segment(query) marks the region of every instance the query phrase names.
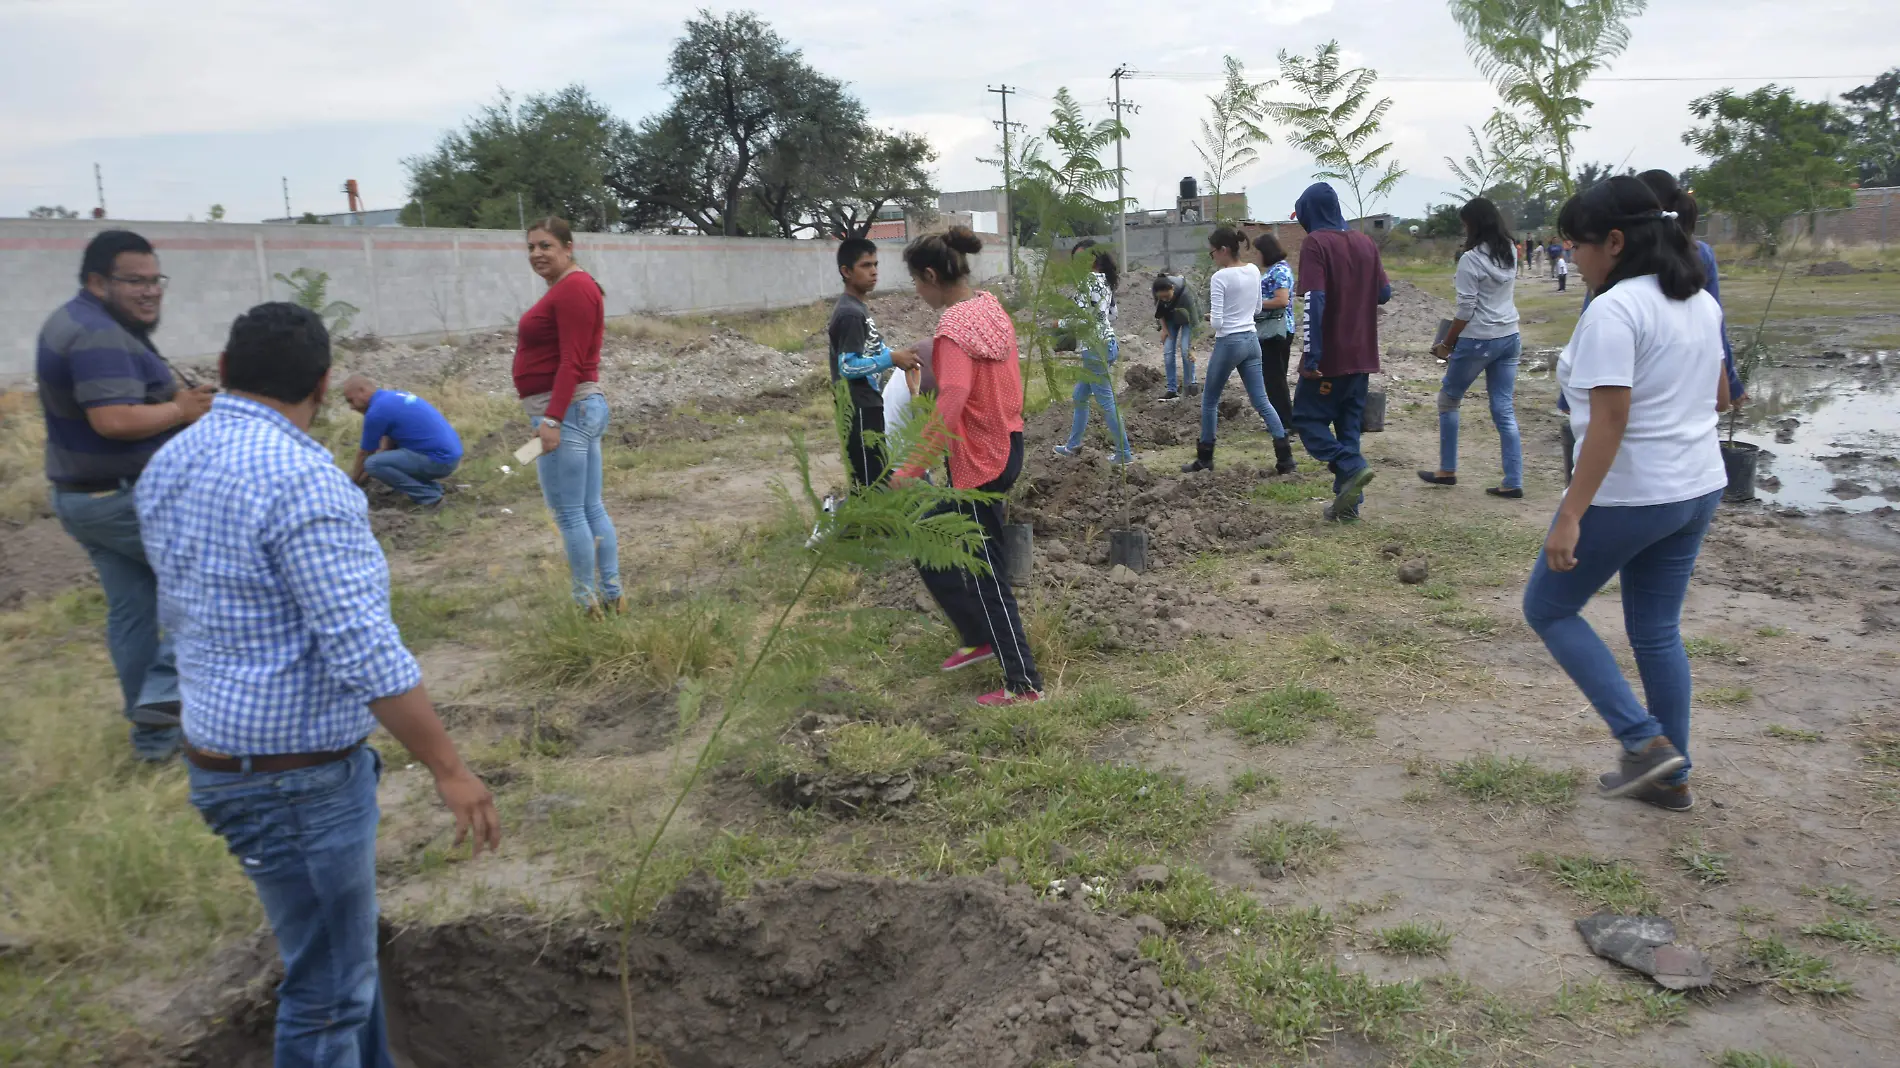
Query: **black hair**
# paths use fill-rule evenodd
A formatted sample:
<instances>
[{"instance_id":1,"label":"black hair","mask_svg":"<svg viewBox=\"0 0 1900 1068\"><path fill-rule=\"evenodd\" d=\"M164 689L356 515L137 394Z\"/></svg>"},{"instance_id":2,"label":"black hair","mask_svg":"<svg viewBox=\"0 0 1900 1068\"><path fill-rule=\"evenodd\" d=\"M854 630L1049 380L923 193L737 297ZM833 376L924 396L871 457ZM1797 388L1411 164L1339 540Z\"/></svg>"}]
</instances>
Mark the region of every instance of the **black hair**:
<instances>
[{"instance_id":1,"label":"black hair","mask_svg":"<svg viewBox=\"0 0 1900 1068\"><path fill-rule=\"evenodd\" d=\"M1606 291L1624 279L1654 274L1662 291L1673 300L1688 300L1704 287L1704 272L1682 228L1668 215L1649 186L1634 176L1615 176L1566 201L1556 221L1559 235L1576 243L1600 244L1613 229L1624 234L1624 249L1601 288Z\"/></svg>"},{"instance_id":2,"label":"black hair","mask_svg":"<svg viewBox=\"0 0 1900 1068\"><path fill-rule=\"evenodd\" d=\"M1093 271L1103 274L1111 291L1119 287L1119 270L1111 251L1100 247L1093 238L1085 238L1074 246L1071 251L1072 256L1087 249L1099 249L1094 254L1092 260Z\"/></svg>"},{"instance_id":3,"label":"black hair","mask_svg":"<svg viewBox=\"0 0 1900 1068\"><path fill-rule=\"evenodd\" d=\"M295 405L309 398L331 366L330 338L318 313L288 302L271 302L255 306L234 321L223 353L223 384L226 389L250 393Z\"/></svg>"},{"instance_id":4,"label":"black hair","mask_svg":"<svg viewBox=\"0 0 1900 1068\"><path fill-rule=\"evenodd\" d=\"M1219 227L1210 234L1208 240L1210 248L1223 248L1229 250L1231 255L1238 259L1240 246L1244 239L1242 234L1238 230L1228 227Z\"/></svg>"},{"instance_id":5,"label":"black hair","mask_svg":"<svg viewBox=\"0 0 1900 1068\"><path fill-rule=\"evenodd\" d=\"M92 274L110 278L115 266L117 257L122 254L155 254L155 250L148 240L133 231L115 229L102 231L94 236L84 250L79 276L82 286Z\"/></svg>"},{"instance_id":6,"label":"black hair","mask_svg":"<svg viewBox=\"0 0 1900 1068\"><path fill-rule=\"evenodd\" d=\"M841 271L854 268L865 255L875 255L878 251L877 246L873 241L862 237L848 237L840 242L836 255L837 265Z\"/></svg>"},{"instance_id":7,"label":"black hair","mask_svg":"<svg viewBox=\"0 0 1900 1068\"><path fill-rule=\"evenodd\" d=\"M1261 257L1263 266L1270 267L1286 259L1287 255L1283 247L1271 231L1265 231L1253 239L1253 247Z\"/></svg>"},{"instance_id":8,"label":"black hair","mask_svg":"<svg viewBox=\"0 0 1900 1068\"><path fill-rule=\"evenodd\" d=\"M944 232L925 234L911 241L902 255L910 274L920 277L928 270L934 272L938 284L945 285L966 279L971 273L967 257L980 252L983 246L982 242L968 226L953 226Z\"/></svg>"},{"instance_id":9,"label":"black hair","mask_svg":"<svg viewBox=\"0 0 1900 1068\"><path fill-rule=\"evenodd\" d=\"M1639 173L1636 177L1654 192L1663 209L1677 212L1677 223L1693 241L1699 217L1699 207L1694 197L1682 188L1676 176L1667 170L1653 169Z\"/></svg>"},{"instance_id":10,"label":"black hair","mask_svg":"<svg viewBox=\"0 0 1900 1068\"><path fill-rule=\"evenodd\" d=\"M1498 266L1508 268L1514 266L1516 261L1516 241L1507 229L1501 212L1493 201L1483 197L1476 197L1460 207L1458 214L1467 231L1467 240L1460 253L1482 247Z\"/></svg>"},{"instance_id":11,"label":"black hair","mask_svg":"<svg viewBox=\"0 0 1900 1068\"><path fill-rule=\"evenodd\" d=\"M1173 280L1164 272L1156 276L1152 284L1152 291L1157 293L1166 290L1171 290L1175 288Z\"/></svg>"}]
</instances>

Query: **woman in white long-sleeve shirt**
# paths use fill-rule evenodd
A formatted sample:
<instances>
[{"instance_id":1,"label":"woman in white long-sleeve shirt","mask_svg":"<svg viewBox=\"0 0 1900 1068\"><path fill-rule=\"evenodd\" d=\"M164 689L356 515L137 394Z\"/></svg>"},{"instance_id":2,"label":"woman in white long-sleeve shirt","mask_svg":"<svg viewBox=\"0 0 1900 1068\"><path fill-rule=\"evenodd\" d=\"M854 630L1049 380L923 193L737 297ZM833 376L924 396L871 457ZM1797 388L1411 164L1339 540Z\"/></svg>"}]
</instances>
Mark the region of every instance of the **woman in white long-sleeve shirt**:
<instances>
[{"instance_id":1,"label":"woman in white long-sleeve shirt","mask_svg":"<svg viewBox=\"0 0 1900 1068\"><path fill-rule=\"evenodd\" d=\"M1220 227L1209 236L1210 250L1217 269L1210 282L1210 320L1215 337L1213 352L1209 358L1202 399L1201 422L1196 461L1183 467L1184 473L1212 469L1219 401L1228 378L1238 370L1253 406L1276 442L1276 453L1288 448L1285 428L1266 396L1259 340L1253 318L1261 305L1260 268L1241 256L1242 235L1232 228Z\"/></svg>"}]
</instances>

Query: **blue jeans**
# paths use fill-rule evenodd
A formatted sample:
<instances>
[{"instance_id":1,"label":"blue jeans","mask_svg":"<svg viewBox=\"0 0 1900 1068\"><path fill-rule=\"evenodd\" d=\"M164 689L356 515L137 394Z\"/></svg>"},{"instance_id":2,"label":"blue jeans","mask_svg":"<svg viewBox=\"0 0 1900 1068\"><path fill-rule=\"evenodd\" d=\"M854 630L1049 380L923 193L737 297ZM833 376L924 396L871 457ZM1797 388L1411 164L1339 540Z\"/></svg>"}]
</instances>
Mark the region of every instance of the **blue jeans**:
<instances>
[{"instance_id":1,"label":"blue jeans","mask_svg":"<svg viewBox=\"0 0 1900 1068\"><path fill-rule=\"evenodd\" d=\"M1195 382L1194 364L1191 354L1192 324L1172 324L1167 327L1163 343L1164 364L1167 390L1178 393L1182 380L1177 377L1177 354L1185 374L1184 384L1191 389Z\"/></svg>"},{"instance_id":2,"label":"blue jeans","mask_svg":"<svg viewBox=\"0 0 1900 1068\"><path fill-rule=\"evenodd\" d=\"M561 426L561 440L555 451L536 460L536 470L545 501L561 533L570 570L573 599L584 607L616 600L621 596L616 530L603 505L602 437L610 419L609 405L604 395L594 394L571 403Z\"/></svg>"},{"instance_id":3,"label":"blue jeans","mask_svg":"<svg viewBox=\"0 0 1900 1068\"><path fill-rule=\"evenodd\" d=\"M1703 539L1723 494L1719 489L1699 498L1670 504L1635 507L1590 507L1581 518L1576 567L1568 572L1552 571L1541 552L1524 593L1525 619L1624 746L1632 750L1661 733L1687 758L1691 691L1690 667L1679 630L1681 610ZM1608 647L1579 613L1583 607L1611 578L1620 574L1626 632L1645 692L1646 704L1638 701ZM1669 781L1684 782L1690 766L1686 765Z\"/></svg>"},{"instance_id":4,"label":"blue jeans","mask_svg":"<svg viewBox=\"0 0 1900 1068\"><path fill-rule=\"evenodd\" d=\"M1293 430L1299 434L1308 453L1334 473L1334 493L1338 493L1352 476L1369 465L1360 452L1364 410L1369 388L1369 374L1356 374L1336 377L1313 379L1302 376L1296 386L1293 399Z\"/></svg>"},{"instance_id":5,"label":"blue jeans","mask_svg":"<svg viewBox=\"0 0 1900 1068\"><path fill-rule=\"evenodd\" d=\"M1238 371L1253 406L1274 438L1285 438L1287 431L1266 397L1259 336L1251 330L1216 338L1208 364L1201 404L1200 442L1211 444L1215 440L1218 418L1218 404L1230 375Z\"/></svg>"},{"instance_id":6,"label":"blue jeans","mask_svg":"<svg viewBox=\"0 0 1900 1068\"><path fill-rule=\"evenodd\" d=\"M436 460L422 453L407 449L393 449L375 453L365 459L365 473L402 493L418 505L428 505L440 500L444 493L439 481L453 473L457 465Z\"/></svg>"},{"instance_id":7,"label":"blue jeans","mask_svg":"<svg viewBox=\"0 0 1900 1068\"><path fill-rule=\"evenodd\" d=\"M144 552L132 489L96 493L71 492L54 487L51 504L66 531L85 549L99 576L108 603L107 646L122 690L123 713L131 724L130 741L136 756L153 761L171 758L180 742L177 669L170 637L162 633L158 620L158 584Z\"/></svg>"},{"instance_id":8,"label":"blue jeans","mask_svg":"<svg viewBox=\"0 0 1900 1068\"><path fill-rule=\"evenodd\" d=\"M212 772L188 765L191 801L251 878L278 942L285 975L278 989L274 1061L276 1068L392 1068L379 983L375 847L379 811L375 794L382 763L375 751L364 746L348 758L316 767L277 773Z\"/></svg>"},{"instance_id":9,"label":"blue jeans","mask_svg":"<svg viewBox=\"0 0 1900 1068\"><path fill-rule=\"evenodd\" d=\"M1460 338L1450 355L1437 404L1441 442L1440 471L1456 472L1462 400L1481 372L1485 376L1491 414L1500 437L1503 469L1502 489L1521 488L1523 470L1520 432L1514 414L1515 379L1521 347L1519 334L1484 340Z\"/></svg>"},{"instance_id":10,"label":"blue jeans","mask_svg":"<svg viewBox=\"0 0 1900 1068\"><path fill-rule=\"evenodd\" d=\"M1109 366L1118 357L1118 345L1111 342L1109 359L1106 364L1092 351L1084 349L1079 352L1083 366L1083 379L1076 384L1072 397L1074 408L1071 433L1066 447L1072 450L1081 447L1089 418L1089 402L1092 397L1102 410L1119 459L1132 458L1132 451L1117 406Z\"/></svg>"}]
</instances>

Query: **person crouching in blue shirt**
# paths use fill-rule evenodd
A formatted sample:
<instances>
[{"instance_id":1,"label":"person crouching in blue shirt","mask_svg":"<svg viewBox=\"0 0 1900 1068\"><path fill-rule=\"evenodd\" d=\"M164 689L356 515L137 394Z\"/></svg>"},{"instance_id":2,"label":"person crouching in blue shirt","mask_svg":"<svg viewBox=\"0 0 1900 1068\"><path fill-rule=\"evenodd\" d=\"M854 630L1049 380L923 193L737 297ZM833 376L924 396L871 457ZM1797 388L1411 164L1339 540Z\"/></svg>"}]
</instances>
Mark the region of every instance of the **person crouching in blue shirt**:
<instances>
[{"instance_id":1,"label":"person crouching in blue shirt","mask_svg":"<svg viewBox=\"0 0 1900 1068\"><path fill-rule=\"evenodd\" d=\"M391 1066L378 973L375 839L379 816L375 790L384 762L366 740L379 723L432 774L437 792L456 819L456 844L473 835L475 853L499 846L499 826L490 792L460 759L422 684L421 671L391 619L388 565L369 527L367 501L308 430L327 393L331 346L317 314L286 302L257 305L234 322L220 364L224 390L205 416L157 450L134 491L147 555L158 579L160 621L175 638L191 801L251 878L278 942L285 975L278 989L274 1055L276 1068L387 1068Z\"/></svg>"},{"instance_id":2,"label":"person crouching in blue shirt","mask_svg":"<svg viewBox=\"0 0 1900 1068\"><path fill-rule=\"evenodd\" d=\"M463 446L454 428L429 402L410 392L377 388L375 381L359 373L346 380L341 391L350 407L365 416L360 448L350 477L361 486L371 477L397 490L418 506L431 507L442 502L444 491L441 481L453 473L463 457Z\"/></svg>"}]
</instances>

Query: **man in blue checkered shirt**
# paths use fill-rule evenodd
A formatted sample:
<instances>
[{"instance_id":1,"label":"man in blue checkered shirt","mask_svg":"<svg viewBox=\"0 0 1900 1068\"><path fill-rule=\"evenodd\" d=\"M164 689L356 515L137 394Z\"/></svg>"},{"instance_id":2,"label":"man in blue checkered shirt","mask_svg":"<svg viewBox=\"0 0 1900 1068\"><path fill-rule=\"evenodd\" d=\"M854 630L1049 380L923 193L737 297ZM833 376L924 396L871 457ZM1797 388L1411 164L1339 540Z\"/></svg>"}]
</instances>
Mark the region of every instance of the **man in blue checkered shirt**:
<instances>
[{"instance_id":1,"label":"man in blue checkered shirt","mask_svg":"<svg viewBox=\"0 0 1900 1068\"><path fill-rule=\"evenodd\" d=\"M327 391L330 363L328 335L316 314L288 303L260 304L235 321L220 364L225 389L204 417L164 445L147 465L135 492L147 557L158 577L160 618L176 648L191 799L252 879L278 940L286 974L279 990L274 1063L280 1068L391 1068L378 977L375 881L376 787L382 763L364 741L379 722L433 774L439 794L456 818L458 844L472 833L475 853L498 845L499 829L491 795L457 755L421 683L421 673L390 618L388 566L369 528L365 497L307 430Z\"/></svg>"}]
</instances>

